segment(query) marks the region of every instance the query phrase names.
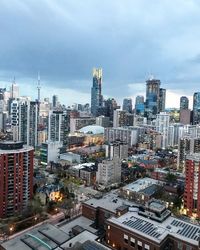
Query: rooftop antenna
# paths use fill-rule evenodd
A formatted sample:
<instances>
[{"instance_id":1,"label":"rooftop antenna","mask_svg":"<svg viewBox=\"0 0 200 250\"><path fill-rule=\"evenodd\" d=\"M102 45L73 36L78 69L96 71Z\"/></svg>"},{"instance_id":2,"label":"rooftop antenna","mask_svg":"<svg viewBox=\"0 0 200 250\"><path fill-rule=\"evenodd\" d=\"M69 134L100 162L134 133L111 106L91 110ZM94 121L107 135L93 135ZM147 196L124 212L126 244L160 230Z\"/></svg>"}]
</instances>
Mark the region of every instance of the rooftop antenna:
<instances>
[{"instance_id":1,"label":"rooftop antenna","mask_svg":"<svg viewBox=\"0 0 200 250\"><path fill-rule=\"evenodd\" d=\"M38 102L40 102L40 91L41 87L40 82L40 72L38 72L38 81L37 85L38 95Z\"/></svg>"}]
</instances>

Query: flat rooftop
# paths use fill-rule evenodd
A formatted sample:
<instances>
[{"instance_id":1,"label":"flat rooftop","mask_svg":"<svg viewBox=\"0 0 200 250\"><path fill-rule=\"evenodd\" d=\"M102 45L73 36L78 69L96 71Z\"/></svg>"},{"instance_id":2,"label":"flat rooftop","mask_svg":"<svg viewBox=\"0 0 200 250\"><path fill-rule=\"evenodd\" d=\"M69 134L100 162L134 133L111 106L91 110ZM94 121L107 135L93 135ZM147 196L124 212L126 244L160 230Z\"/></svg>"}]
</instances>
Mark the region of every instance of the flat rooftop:
<instances>
[{"instance_id":1,"label":"flat rooftop","mask_svg":"<svg viewBox=\"0 0 200 250\"><path fill-rule=\"evenodd\" d=\"M159 243L163 241L167 235L175 236L178 239L188 242L192 243L194 245L198 245L198 241L200 236L200 226L194 225L178 219L172 216L168 217L166 220L161 223L160 223L139 215L137 211L132 211L134 212L129 212L117 218L115 217L108 219L108 222L110 222L122 227L123 228L129 230L156 242Z\"/></svg>"},{"instance_id":2,"label":"flat rooftop","mask_svg":"<svg viewBox=\"0 0 200 250\"><path fill-rule=\"evenodd\" d=\"M104 209L112 212L115 213L118 208L123 206L125 205L130 206L137 205L132 202L123 199L118 197L118 191L111 191L111 192L105 195L101 198L99 199L93 198L86 201L83 203L89 205L95 208L99 207L104 208Z\"/></svg>"},{"instance_id":3,"label":"flat rooftop","mask_svg":"<svg viewBox=\"0 0 200 250\"><path fill-rule=\"evenodd\" d=\"M147 178L138 179L138 180L123 187L123 190L128 190L132 192L139 192L146 189L147 188L153 185L158 185L162 184L162 182L151 178L145 177Z\"/></svg>"}]
</instances>

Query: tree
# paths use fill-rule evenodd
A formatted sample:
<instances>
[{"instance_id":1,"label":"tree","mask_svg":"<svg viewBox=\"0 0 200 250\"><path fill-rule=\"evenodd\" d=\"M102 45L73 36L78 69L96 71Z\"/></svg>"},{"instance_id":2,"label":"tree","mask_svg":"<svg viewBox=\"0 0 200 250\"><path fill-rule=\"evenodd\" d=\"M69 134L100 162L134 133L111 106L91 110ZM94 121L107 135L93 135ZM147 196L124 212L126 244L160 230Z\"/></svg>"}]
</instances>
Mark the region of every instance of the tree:
<instances>
[{"instance_id":1,"label":"tree","mask_svg":"<svg viewBox=\"0 0 200 250\"><path fill-rule=\"evenodd\" d=\"M176 174L175 176L174 174L169 172L166 177L165 180L169 183L175 183L177 180Z\"/></svg>"}]
</instances>

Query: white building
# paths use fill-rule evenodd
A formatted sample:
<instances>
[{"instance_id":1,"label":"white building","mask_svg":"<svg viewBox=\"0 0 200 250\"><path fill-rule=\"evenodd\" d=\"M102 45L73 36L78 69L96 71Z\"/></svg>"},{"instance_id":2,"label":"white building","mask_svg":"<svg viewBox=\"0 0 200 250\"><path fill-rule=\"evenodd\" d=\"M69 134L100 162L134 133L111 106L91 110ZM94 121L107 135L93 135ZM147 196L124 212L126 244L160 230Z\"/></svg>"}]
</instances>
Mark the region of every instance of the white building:
<instances>
[{"instance_id":1,"label":"white building","mask_svg":"<svg viewBox=\"0 0 200 250\"><path fill-rule=\"evenodd\" d=\"M98 170L96 174L96 182L99 184L106 186L108 186L112 184L116 184L121 182L121 162L119 158L115 158L112 160L105 160L101 163L98 164Z\"/></svg>"},{"instance_id":2,"label":"white building","mask_svg":"<svg viewBox=\"0 0 200 250\"><path fill-rule=\"evenodd\" d=\"M56 141L55 142L49 141L45 142L47 143L42 143L40 152L41 160L41 164L43 165L47 165L52 161L56 163L58 162L59 157L60 149L62 146L62 142Z\"/></svg>"},{"instance_id":3,"label":"white building","mask_svg":"<svg viewBox=\"0 0 200 250\"><path fill-rule=\"evenodd\" d=\"M112 143L110 143L107 145L106 146L106 157L110 159L111 161L114 158L119 157L117 158L123 159L127 159L128 157L128 144L126 143L124 143L120 141L116 141Z\"/></svg>"},{"instance_id":4,"label":"white building","mask_svg":"<svg viewBox=\"0 0 200 250\"><path fill-rule=\"evenodd\" d=\"M164 112L160 112L162 113L156 115L156 131L160 133L161 133L162 136L161 141L161 147L164 149L168 147L169 143L168 144L168 139L169 127L170 115Z\"/></svg>"}]
</instances>

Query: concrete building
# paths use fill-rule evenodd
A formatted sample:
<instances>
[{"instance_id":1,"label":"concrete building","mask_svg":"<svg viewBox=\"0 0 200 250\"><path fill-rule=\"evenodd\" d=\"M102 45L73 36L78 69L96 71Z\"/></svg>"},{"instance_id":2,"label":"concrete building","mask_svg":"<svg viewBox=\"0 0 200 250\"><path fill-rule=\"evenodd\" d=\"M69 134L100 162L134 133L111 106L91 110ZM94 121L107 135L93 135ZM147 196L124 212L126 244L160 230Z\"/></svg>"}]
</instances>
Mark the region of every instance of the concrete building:
<instances>
[{"instance_id":1,"label":"concrete building","mask_svg":"<svg viewBox=\"0 0 200 250\"><path fill-rule=\"evenodd\" d=\"M104 186L109 186L113 184L117 184L121 183L121 163L120 159L116 157L112 160L105 160L98 164L98 170L96 174L96 183Z\"/></svg>"},{"instance_id":2,"label":"concrete building","mask_svg":"<svg viewBox=\"0 0 200 250\"><path fill-rule=\"evenodd\" d=\"M187 125L191 123L191 110L189 109L181 109L180 112L180 123L185 124L183 125Z\"/></svg>"},{"instance_id":3,"label":"concrete building","mask_svg":"<svg viewBox=\"0 0 200 250\"><path fill-rule=\"evenodd\" d=\"M132 99L130 98L125 98L123 101L123 106L122 107L123 111L125 111L129 113L132 113L132 108L133 110L132 103Z\"/></svg>"},{"instance_id":4,"label":"concrete building","mask_svg":"<svg viewBox=\"0 0 200 250\"><path fill-rule=\"evenodd\" d=\"M199 153L200 153L200 138L196 138L184 137L179 139L178 150L177 165L177 169L182 170L184 173L185 169L186 157L188 154Z\"/></svg>"},{"instance_id":5,"label":"concrete building","mask_svg":"<svg viewBox=\"0 0 200 250\"><path fill-rule=\"evenodd\" d=\"M62 142L56 141L48 141L44 143L42 143L40 151L41 163L41 164L46 166L47 165L52 161L56 163L57 163L59 158L60 150L61 149L63 145Z\"/></svg>"},{"instance_id":6,"label":"concrete building","mask_svg":"<svg viewBox=\"0 0 200 250\"><path fill-rule=\"evenodd\" d=\"M48 121L48 141L58 141L63 143L63 147L67 145L67 138L70 131L70 117L68 112L66 111L50 111Z\"/></svg>"},{"instance_id":7,"label":"concrete building","mask_svg":"<svg viewBox=\"0 0 200 250\"><path fill-rule=\"evenodd\" d=\"M170 117L167 113L161 112L161 113L156 115L156 131L160 133L161 133L162 136L161 147L164 149L168 147L168 139L169 127L169 123Z\"/></svg>"},{"instance_id":8,"label":"concrete building","mask_svg":"<svg viewBox=\"0 0 200 250\"><path fill-rule=\"evenodd\" d=\"M97 114L98 109L103 105L102 87L102 70L100 67L99 69L95 68L93 70L93 85L91 89L91 114L94 116L98 115Z\"/></svg>"},{"instance_id":9,"label":"concrete building","mask_svg":"<svg viewBox=\"0 0 200 250\"><path fill-rule=\"evenodd\" d=\"M70 133L72 133L81 129L82 128L87 126L96 124L96 118L86 117L80 117L78 118L71 118L70 121Z\"/></svg>"},{"instance_id":10,"label":"concrete building","mask_svg":"<svg viewBox=\"0 0 200 250\"><path fill-rule=\"evenodd\" d=\"M96 117L96 125L101 126L105 128L106 127L110 127L110 118L108 117L102 116L98 116L100 117Z\"/></svg>"},{"instance_id":11,"label":"concrete building","mask_svg":"<svg viewBox=\"0 0 200 250\"><path fill-rule=\"evenodd\" d=\"M5 142L1 142L0 145L0 194L1 192L0 199L0 218L5 217L11 216L18 212L22 212L24 208L25 209L33 195L33 162L34 152L33 148L26 145L23 146L23 142L16 142L9 141Z\"/></svg>"},{"instance_id":12,"label":"concrete building","mask_svg":"<svg viewBox=\"0 0 200 250\"><path fill-rule=\"evenodd\" d=\"M133 126L134 120L134 115L126 112L127 111L118 110L114 110L113 121L113 127L118 127L129 126Z\"/></svg>"},{"instance_id":13,"label":"concrete building","mask_svg":"<svg viewBox=\"0 0 200 250\"><path fill-rule=\"evenodd\" d=\"M187 156L186 159L186 163L185 167L186 171L185 172L186 176L185 180L186 180L185 186L184 199L184 207L187 215L191 217L198 218L200 218L200 182L199 178L200 166L200 153L192 154Z\"/></svg>"},{"instance_id":14,"label":"concrete building","mask_svg":"<svg viewBox=\"0 0 200 250\"><path fill-rule=\"evenodd\" d=\"M26 144L35 147L38 145L38 131L39 111L39 104L40 103L26 100L13 100L11 104L11 127L13 136L13 140L18 141L23 141L25 145Z\"/></svg>"},{"instance_id":15,"label":"concrete building","mask_svg":"<svg viewBox=\"0 0 200 250\"><path fill-rule=\"evenodd\" d=\"M106 144L106 157L110 159L111 160L115 158L116 157L117 157L122 160L124 159L128 159L128 144L120 141L116 141L111 143L110 142L107 146Z\"/></svg>"}]
</instances>

